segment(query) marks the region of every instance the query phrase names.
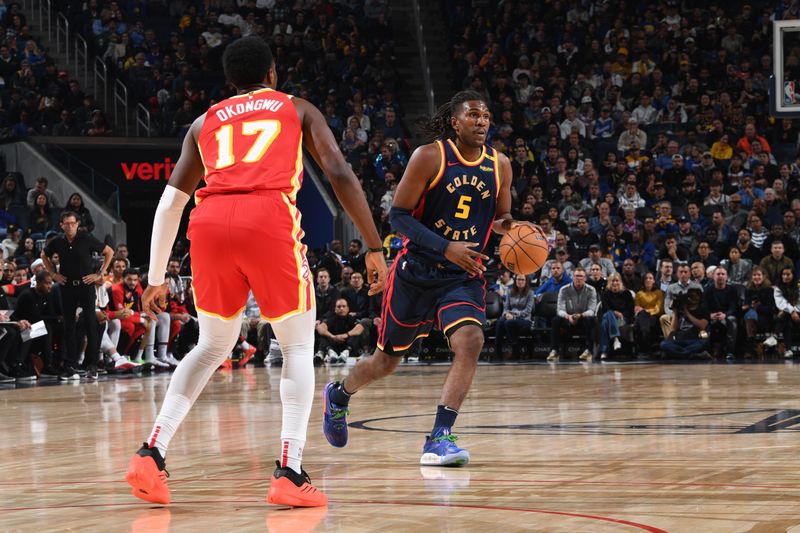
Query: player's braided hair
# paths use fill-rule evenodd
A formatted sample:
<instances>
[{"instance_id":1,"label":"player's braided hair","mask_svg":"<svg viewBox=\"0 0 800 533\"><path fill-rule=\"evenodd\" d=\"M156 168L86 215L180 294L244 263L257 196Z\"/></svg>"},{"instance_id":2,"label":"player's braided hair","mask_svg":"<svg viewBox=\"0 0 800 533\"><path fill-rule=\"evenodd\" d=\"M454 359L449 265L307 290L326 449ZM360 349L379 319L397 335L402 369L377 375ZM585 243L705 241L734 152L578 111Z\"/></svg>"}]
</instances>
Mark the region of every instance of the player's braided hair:
<instances>
[{"instance_id":1,"label":"player's braided hair","mask_svg":"<svg viewBox=\"0 0 800 533\"><path fill-rule=\"evenodd\" d=\"M455 139L455 132L450 123L455 109L461 104L468 101L485 101L484 97L476 91L467 90L458 92L452 97L450 101L439 107L433 116L427 119L423 119L418 122L418 127L422 135L429 139Z\"/></svg>"}]
</instances>

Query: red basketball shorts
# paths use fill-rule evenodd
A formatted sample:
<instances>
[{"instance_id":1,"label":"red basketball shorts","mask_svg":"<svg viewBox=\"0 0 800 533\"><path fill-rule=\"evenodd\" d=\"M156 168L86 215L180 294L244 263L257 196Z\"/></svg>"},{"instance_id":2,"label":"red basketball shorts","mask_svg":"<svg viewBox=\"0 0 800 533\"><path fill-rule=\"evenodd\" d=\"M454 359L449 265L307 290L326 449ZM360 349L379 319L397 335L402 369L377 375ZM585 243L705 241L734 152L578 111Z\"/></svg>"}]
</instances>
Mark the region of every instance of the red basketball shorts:
<instances>
[{"instance_id":1,"label":"red basketball shorts","mask_svg":"<svg viewBox=\"0 0 800 533\"><path fill-rule=\"evenodd\" d=\"M199 312L228 320L234 319L243 311L250 291L252 290L265 320L278 321L314 308L313 285L306 257L306 247L300 242L304 234L300 225L300 212L284 193L276 191L258 191L246 194L213 195L206 198L192 211L187 235L191 242L190 246L195 304Z\"/></svg>"}]
</instances>

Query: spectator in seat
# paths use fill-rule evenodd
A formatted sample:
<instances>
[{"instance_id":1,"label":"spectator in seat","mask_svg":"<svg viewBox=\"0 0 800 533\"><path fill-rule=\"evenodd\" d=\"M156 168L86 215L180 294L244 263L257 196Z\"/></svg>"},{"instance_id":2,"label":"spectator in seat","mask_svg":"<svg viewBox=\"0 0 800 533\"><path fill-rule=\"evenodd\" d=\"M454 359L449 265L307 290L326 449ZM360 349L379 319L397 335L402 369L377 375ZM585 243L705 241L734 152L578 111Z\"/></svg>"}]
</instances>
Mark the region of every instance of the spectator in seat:
<instances>
[{"instance_id":1,"label":"spectator in seat","mask_svg":"<svg viewBox=\"0 0 800 533\"><path fill-rule=\"evenodd\" d=\"M328 364L344 364L351 353L356 351L360 343L360 338L363 333L363 327L350 312L348 301L344 298L340 298L336 301L334 315L326 319L317 326L317 331L320 336L320 342L319 349L315 356L315 365L319 366L327 359Z\"/></svg>"},{"instance_id":2,"label":"spectator in seat","mask_svg":"<svg viewBox=\"0 0 800 533\"><path fill-rule=\"evenodd\" d=\"M677 280L674 270L674 264L672 259L667 258L659 260L658 271L658 275L656 278L656 285L661 291L665 293L669 286Z\"/></svg>"},{"instance_id":3,"label":"spectator in seat","mask_svg":"<svg viewBox=\"0 0 800 533\"><path fill-rule=\"evenodd\" d=\"M696 254L690 259L690 263L699 262L706 268L713 266L719 265L720 261L712 249L710 242L701 239L697 247Z\"/></svg>"},{"instance_id":4,"label":"spectator in seat","mask_svg":"<svg viewBox=\"0 0 800 533\"><path fill-rule=\"evenodd\" d=\"M23 187L18 181L14 174L9 174L4 179L0 188L0 208L7 211L14 207L22 207L26 205L26 194Z\"/></svg>"},{"instance_id":5,"label":"spectator in seat","mask_svg":"<svg viewBox=\"0 0 800 533\"><path fill-rule=\"evenodd\" d=\"M577 227L577 232L572 234L570 244L570 256L576 259L584 259L588 254L590 245L599 245L599 238L597 234L591 232L588 218L582 216L578 218Z\"/></svg>"},{"instance_id":6,"label":"spectator in seat","mask_svg":"<svg viewBox=\"0 0 800 533\"><path fill-rule=\"evenodd\" d=\"M54 192L48 189L48 180L44 177L38 177L35 182L34 188L28 191L27 196L27 204L30 209L34 207L36 198L38 194L45 194L47 198L49 207L53 209L58 207L58 203Z\"/></svg>"},{"instance_id":7,"label":"spectator in seat","mask_svg":"<svg viewBox=\"0 0 800 533\"><path fill-rule=\"evenodd\" d=\"M630 150L632 142L636 142L641 147L647 147L647 135L643 130L639 129L639 124L636 118L630 117L626 124L626 130L619 137L617 145L617 151L624 152Z\"/></svg>"},{"instance_id":8,"label":"spectator in seat","mask_svg":"<svg viewBox=\"0 0 800 533\"><path fill-rule=\"evenodd\" d=\"M317 320L317 325L325 319L331 316L334 312L335 306L335 302L339 299L340 295L339 291L332 285L329 271L325 267L318 268L316 279L317 283L315 291L315 295Z\"/></svg>"},{"instance_id":9,"label":"spectator in seat","mask_svg":"<svg viewBox=\"0 0 800 533\"><path fill-rule=\"evenodd\" d=\"M572 281L571 273L566 272L563 263L557 260L555 260L550 266L550 276L535 290L534 295L537 301L541 301L541 295L550 292L557 292L563 287L573 282Z\"/></svg>"},{"instance_id":10,"label":"spectator in seat","mask_svg":"<svg viewBox=\"0 0 800 533\"><path fill-rule=\"evenodd\" d=\"M513 286L514 282L512 273L510 271L503 269L500 273L494 284L490 285L489 289L497 293L501 298L505 298L508 293Z\"/></svg>"},{"instance_id":11,"label":"spectator in seat","mask_svg":"<svg viewBox=\"0 0 800 533\"><path fill-rule=\"evenodd\" d=\"M772 151L768 141L764 137L757 135L755 126L751 123L745 126L744 131L744 136L737 141L735 148L737 152L744 152L747 156L751 156L753 152L752 142L759 141L762 150L771 153Z\"/></svg>"},{"instance_id":12,"label":"spectator in seat","mask_svg":"<svg viewBox=\"0 0 800 533\"><path fill-rule=\"evenodd\" d=\"M602 277L606 278L612 273L616 272L613 262L609 259L601 257L601 247L597 244L592 244L589 248L589 256L583 259L579 262L579 266L585 270L590 269L591 265L599 265L602 273Z\"/></svg>"},{"instance_id":13,"label":"spectator in seat","mask_svg":"<svg viewBox=\"0 0 800 533\"><path fill-rule=\"evenodd\" d=\"M622 281L624 286L629 290L636 292L642 288L642 280L636 269L636 262L632 259L628 258L623 261L622 268Z\"/></svg>"},{"instance_id":14,"label":"spectator in seat","mask_svg":"<svg viewBox=\"0 0 800 533\"><path fill-rule=\"evenodd\" d=\"M347 266L343 266L340 271L340 281L334 286L341 292L350 287L351 277L353 273L352 267Z\"/></svg>"},{"instance_id":15,"label":"spectator in seat","mask_svg":"<svg viewBox=\"0 0 800 533\"><path fill-rule=\"evenodd\" d=\"M750 261L752 264L757 265L762 258L760 250L755 247L751 239L751 230L747 228L743 228L738 232L736 245L740 252L741 257Z\"/></svg>"},{"instance_id":16,"label":"spectator in seat","mask_svg":"<svg viewBox=\"0 0 800 533\"><path fill-rule=\"evenodd\" d=\"M708 284L708 280L706 276L706 269L702 262L698 261L690 263L690 271L691 281L699 285L704 290Z\"/></svg>"},{"instance_id":17,"label":"spectator in seat","mask_svg":"<svg viewBox=\"0 0 800 533\"><path fill-rule=\"evenodd\" d=\"M771 283L775 285L781 282L780 277L782 270L786 268L793 269L794 263L792 260L784 255L784 245L782 241L774 240L771 245L770 254L762 259L759 265L764 271Z\"/></svg>"},{"instance_id":18,"label":"spectator in seat","mask_svg":"<svg viewBox=\"0 0 800 533\"><path fill-rule=\"evenodd\" d=\"M728 282L734 285L745 285L749 282L752 269L752 262L741 257L741 252L737 246L730 246L728 253L728 258L721 261L720 266L724 267L728 273Z\"/></svg>"},{"instance_id":19,"label":"spectator in seat","mask_svg":"<svg viewBox=\"0 0 800 533\"><path fill-rule=\"evenodd\" d=\"M365 260L363 252L362 254L363 243L358 239L354 239L350 241L347 254L343 258L343 262L353 268L354 271L360 272L364 272L365 268Z\"/></svg>"},{"instance_id":20,"label":"spectator in seat","mask_svg":"<svg viewBox=\"0 0 800 533\"><path fill-rule=\"evenodd\" d=\"M569 261L569 257L566 248L562 247L555 248L555 258L547 260L539 274L540 281L544 282L553 276L552 272L552 268L555 263L560 263L561 271L569 275L574 269L573 263Z\"/></svg>"},{"instance_id":21,"label":"spectator in seat","mask_svg":"<svg viewBox=\"0 0 800 533\"><path fill-rule=\"evenodd\" d=\"M671 329L668 335L660 345L665 354L671 356L688 357L694 355L707 356L706 348L708 344L707 333L709 322L709 313L702 304L702 290L698 287L690 287L686 292L686 304L673 309L673 316L671 322Z\"/></svg>"},{"instance_id":22,"label":"spectator in seat","mask_svg":"<svg viewBox=\"0 0 800 533\"><path fill-rule=\"evenodd\" d=\"M783 331L785 350L783 355L787 359L791 359L794 355L792 348L794 347L794 341L798 335L794 333L800 329L800 292L798 289L798 283L793 272L792 268L785 268L780 272L781 280L774 288L774 292L775 304L778 311L777 316Z\"/></svg>"},{"instance_id":23,"label":"spectator in seat","mask_svg":"<svg viewBox=\"0 0 800 533\"><path fill-rule=\"evenodd\" d=\"M15 256L16 252L20 247L22 236L22 229L19 228L12 224L7 227L7 233L5 238L0 243L0 248L2 255L0 255L0 259L11 258ZM30 260L25 262L29 264Z\"/></svg>"},{"instance_id":24,"label":"spectator in seat","mask_svg":"<svg viewBox=\"0 0 800 533\"><path fill-rule=\"evenodd\" d=\"M752 270L750 280L746 285L745 295L742 308L744 323L748 339L753 339L759 333L769 333L763 344L765 348L777 346L777 340L773 334L773 318L776 310L774 289L764 271L757 265Z\"/></svg>"},{"instance_id":25,"label":"spectator in seat","mask_svg":"<svg viewBox=\"0 0 800 533\"><path fill-rule=\"evenodd\" d=\"M30 210L28 231L30 236L35 240L44 239L51 235L55 234L58 226L56 213L52 209L49 203L47 195L43 193L38 193L35 198L35 206Z\"/></svg>"},{"instance_id":26,"label":"spectator in seat","mask_svg":"<svg viewBox=\"0 0 800 533\"><path fill-rule=\"evenodd\" d=\"M722 344L727 360L733 360L737 336L737 319L739 303L738 294L734 287L728 284L728 275L725 267L716 267L712 273L713 283L704 290L704 304L709 313L710 324L709 328L710 340L712 347L712 354L718 355L715 348L716 344Z\"/></svg>"},{"instance_id":27,"label":"spectator in seat","mask_svg":"<svg viewBox=\"0 0 800 533\"><path fill-rule=\"evenodd\" d=\"M646 272L643 277L642 284L642 288L636 293L634 301L635 325L636 337L640 346L645 347L650 346L654 340L659 322L659 318L664 314L664 292L657 286L654 274L650 272Z\"/></svg>"},{"instance_id":28,"label":"spectator in seat","mask_svg":"<svg viewBox=\"0 0 800 533\"><path fill-rule=\"evenodd\" d=\"M553 320L551 335L551 344L553 348L549 354L547 360L552 362L558 360L559 356L557 348L560 344L562 328L567 331L580 331L585 337L585 348L578 358L582 361L591 361L594 344L594 320L597 303L597 293L594 288L586 283L586 270L578 266L574 273L572 283L561 288L558 294L557 313Z\"/></svg>"},{"instance_id":29,"label":"spectator in seat","mask_svg":"<svg viewBox=\"0 0 800 533\"><path fill-rule=\"evenodd\" d=\"M607 282L607 278L603 274L600 265L596 264L592 264L588 269L588 275L587 284L591 286L595 289L598 294L602 294L606 287Z\"/></svg>"},{"instance_id":30,"label":"spectator in seat","mask_svg":"<svg viewBox=\"0 0 800 533\"><path fill-rule=\"evenodd\" d=\"M358 271L354 271L351 276L350 281L350 287L341 291L341 297L347 299L350 315L360 322L364 330L359 347L362 349L369 345L372 322L370 318L370 301L369 292L364 282L364 278L362 272ZM352 354L355 356L361 355L359 354Z\"/></svg>"},{"instance_id":31,"label":"spectator in seat","mask_svg":"<svg viewBox=\"0 0 800 533\"><path fill-rule=\"evenodd\" d=\"M526 276L517 273L514 279L514 285L503 301L503 311L496 323L496 349L498 354L503 353L503 344L506 336L514 351L518 347L519 335L531 329L531 318L534 305L534 294L530 287Z\"/></svg>"},{"instance_id":32,"label":"spectator in seat","mask_svg":"<svg viewBox=\"0 0 800 533\"><path fill-rule=\"evenodd\" d=\"M82 197L79 193L72 193L69 198L65 209L71 211L77 215L79 224L78 231L92 233L94 229L95 225L90 212L85 206Z\"/></svg>"},{"instance_id":33,"label":"spectator in seat","mask_svg":"<svg viewBox=\"0 0 800 533\"><path fill-rule=\"evenodd\" d=\"M606 289L602 293L601 300L603 313L599 323L599 348L601 361L606 359L610 349L614 351L621 349L620 328L625 325L633 323L634 315L634 299L630 292L625 288L620 274L614 273L609 276Z\"/></svg>"},{"instance_id":34,"label":"spectator in seat","mask_svg":"<svg viewBox=\"0 0 800 533\"><path fill-rule=\"evenodd\" d=\"M173 340L193 321L187 305L189 298L187 294L188 290L185 282L180 276L181 263L179 258L171 257L168 262L165 280L168 288L167 299L167 310L170 316L169 351L167 359L171 361L174 357ZM249 326L257 328L257 334L261 335L266 323L261 317L259 308L256 322L249 320ZM248 301L251 312L247 316L253 318L252 304Z\"/></svg>"},{"instance_id":35,"label":"spectator in seat","mask_svg":"<svg viewBox=\"0 0 800 533\"><path fill-rule=\"evenodd\" d=\"M747 174L742 177L742 186L736 193L741 201L741 206L746 209L751 209L753 206L753 202L757 199L763 199L765 195L762 189L754 186L754 181L752 175Z\"/></svg>"},{"instance_id":36,"label":"spectator in seat","mask_svg":"<svg viewBox=\"0 0 800 533\"><path fill-rule=\"evenodd\" d=\"M22 242L20 246L17 247L13 255L15 261L30 264L38 258L38 254L36 251L35 240L31 237L26 237Z\"/></svg>"},{"instance_id":37,"label":"spectator in seat","mask_svg":"<svg viewBox=\"0 0 800 533\"><path fill-rule=\"evenodd\" d=\"M686 264L680 264L677 270L677 282L670 284L665 292L665 300L664 304L665 310L665 314L660 317L660 323L665 340L672 331L672 300L679 294L685 293L691 288L698 289L702 293L702 287L691 280L690 266Z\"/></svg>"}]
</instances>

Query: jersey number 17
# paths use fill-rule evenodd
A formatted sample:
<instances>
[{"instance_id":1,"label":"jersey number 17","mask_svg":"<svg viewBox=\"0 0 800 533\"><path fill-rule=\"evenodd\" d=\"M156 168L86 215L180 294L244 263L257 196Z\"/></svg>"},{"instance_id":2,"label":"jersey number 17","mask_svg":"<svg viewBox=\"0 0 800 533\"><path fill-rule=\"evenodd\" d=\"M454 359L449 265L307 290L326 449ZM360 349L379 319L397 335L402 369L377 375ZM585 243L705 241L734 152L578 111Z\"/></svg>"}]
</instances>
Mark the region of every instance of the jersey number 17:
<instances>
[{"instance_id":1,"label":"jersey number 17","mask_svg":"<svg viewBox=\"0 0 800 533\"><path fill-rule=\"evenodd\" d=\"M281 123L277 120L256 120L258 121L242 122L241 127L241 134L245 136L258 135L241 161L247 163L253 163L260 160L281 131ZM218 156L215 166L217 170L233 165L235 161L233 142L233 125L227 124L220 127L215 134L218 145Z\"/></svg>"}]
</instances>

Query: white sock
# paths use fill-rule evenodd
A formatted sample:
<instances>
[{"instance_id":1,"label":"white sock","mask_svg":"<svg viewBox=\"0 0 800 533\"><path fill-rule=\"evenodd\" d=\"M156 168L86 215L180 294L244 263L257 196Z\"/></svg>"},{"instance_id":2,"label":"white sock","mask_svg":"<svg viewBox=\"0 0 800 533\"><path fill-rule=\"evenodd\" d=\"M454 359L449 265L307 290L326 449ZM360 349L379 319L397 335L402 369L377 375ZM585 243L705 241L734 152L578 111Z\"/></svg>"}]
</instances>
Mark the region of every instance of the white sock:
<instances>
[{"instance_id":1,"label":"white sock","mask_svg":"<svg viewBox=\"0 0 800 533\"><path fill-rule=\"evenodd\" d=\"M200 314L199 319L200 329L198 343L184 358L173 374L160 411L154 424L153 429L147 441L149 445L158 448L163 457L166 453L170 441L182 421L210 378L224 360L238 337L240 326L240 318L228 321Z\"/></svg>"},{"instance_id":2,"label":"white sock","mask_svg":"<svg viewBox=\"0 0 800 533\"><path fill-rule=\"evenodd\" d=\"M158 359L162 359L166 357L166 354L167 348L166 344L158 344L157 347L157 357Z\"/></svg>"},{"instance_id":3,"label":"white sock","mask_svg":"<svg viewBox=\"0 0 800 533\"><path fill-rule=\"evenodd\" d=\"M137 359L141 359L143 355L144 351L144 349L143 348L139 348L137 351Z\"/></svg>"},{"instance_id":4,"label":"white sock","mask_svg":"<svg viewBox=\"0 0 800 533\"><path fill-rule=\"evenodd\" d=\"M282 404L282 429L281 433L282 447L281 452L282 464L284 458L287 466L297 472L301 473L302 450L306 440L307 427L313 400L315 380L313 361L314 330L315 318L314 310L270 324L281 347L283 358L283 364L280 385L280 392Z\"/></svg>"},{"instance_id":5,"label":"white sock","mask_svg":"<svg viewBox=\"0 0 800 533\"><path fill-rule=\"evenodd\" d=\"M300 474L302 470L302 455L304 442L294 439L283 439L282 444L281 467L285 468L287 467Z\"/></svg>"},{"instance_id":6,"label":"white sock","mask_svg":"<svg viewBox=\"0 0 800 533\"><path fill-rule=\"evenodd\" d=\"M248 350L252 347L251 346L247 341L242 341L240 344L243 350L247 351Z\"/></svg>"}]
</instances>

